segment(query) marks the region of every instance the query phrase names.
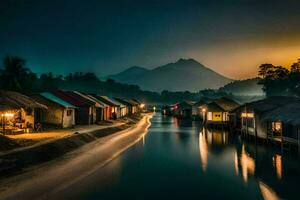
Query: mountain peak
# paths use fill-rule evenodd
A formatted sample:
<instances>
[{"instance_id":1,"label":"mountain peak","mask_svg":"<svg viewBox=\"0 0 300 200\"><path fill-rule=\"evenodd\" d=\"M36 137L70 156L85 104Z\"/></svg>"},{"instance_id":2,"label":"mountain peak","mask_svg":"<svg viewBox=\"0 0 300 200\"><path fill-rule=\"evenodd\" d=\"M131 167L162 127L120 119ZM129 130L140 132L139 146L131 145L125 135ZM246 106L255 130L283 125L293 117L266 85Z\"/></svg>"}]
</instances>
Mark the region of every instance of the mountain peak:
<instances>
[{"instance_id":1,"label":"mountain peak","mask_svg":"<svg viewBox=\"0 0 300 200\"><path fill-rule=\"evenodd\" d=\"M195 63L199 64L200 63L195 60L191 58L185 59L186 58L181 58L175 63Z\"/></svg>"},{"instance_id":2,"label":"mountain peak","mask_svg":"<svg viewBox=\"0 0 300 200\"><path fill-rule=\"evenodd\" d=\"M208 88L216 89L232 81L232 80L219 74L208 68L203 65L195 60L190 58L186 59L182 58L174 62L161 66L152 69L130 70L126 70L116 75L112 76L114 80L129 84L135 84L140 86L143 90L157 91L159 92L163 90L178 91L183 91L188 90L193 91L197 91Z\"/></svg>"}]
</instances>

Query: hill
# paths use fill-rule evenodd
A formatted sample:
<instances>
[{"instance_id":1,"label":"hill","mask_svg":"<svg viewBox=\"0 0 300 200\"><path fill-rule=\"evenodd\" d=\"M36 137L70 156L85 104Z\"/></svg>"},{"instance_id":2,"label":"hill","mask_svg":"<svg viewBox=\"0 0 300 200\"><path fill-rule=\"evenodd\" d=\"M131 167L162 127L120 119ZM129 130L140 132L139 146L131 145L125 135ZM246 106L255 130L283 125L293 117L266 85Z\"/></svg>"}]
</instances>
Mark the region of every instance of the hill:
<instances>
[{"instance_id":1,"label":"hill","mask_svg":"<svg viewBox=\"0 0 300 200\"><path fill-rule=\"evenodd\" d=\"M220 88L219 91L222 92L230 93L234 95L243 96L263 96L264 94L263 90L262 89L262 85L259 85L258 83L260 79L261 78L252 78L254 79L238 80L234 81Z\"/></svg>"},{"instance_id":2,"label":"hill","mask_svg":"<svg viewBox=\"0 0 300 200\"><path fill-rule=\"evenodd\" d=\"M217 89L232 81L232 80L219 74L205 66L193 59L179 59L176 63L171 63L149 70L142 68L130 68L118 74L109 76L112 79L123 83L132 84L140 86L144 90L148 90L153 91L160 92L164 90L175 91L186 91L186 90L195 92L200 90L209 88L213 89Z\"/></svg>"},{"instance_id":3,"label":"hill","mask_svg":"<svg viewBox=\"0 0 300 200\"><path fill-rule=\"evenodd\" d=\"M130 80L135 77L147 72L148 70L148 69L141 67L137 66L133 66L117 74L106 77L107 78L112 79L119 82L125 82L126 84L126 80Z\"/></svg>"}]
</instances>

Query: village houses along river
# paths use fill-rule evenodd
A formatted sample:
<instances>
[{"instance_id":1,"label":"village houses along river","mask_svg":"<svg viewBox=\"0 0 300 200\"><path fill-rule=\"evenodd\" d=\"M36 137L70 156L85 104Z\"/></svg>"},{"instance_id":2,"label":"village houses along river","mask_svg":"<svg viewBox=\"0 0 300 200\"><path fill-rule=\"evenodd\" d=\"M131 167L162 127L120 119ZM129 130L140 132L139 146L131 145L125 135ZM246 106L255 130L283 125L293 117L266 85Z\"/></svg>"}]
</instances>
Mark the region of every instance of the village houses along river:
<instances>
[{"instance_id":1,"label":"village houses along river","mask_svg":"<svg viewBox=\"0 0 300 200\"><path fill-rule=\"evenodd\" d=\"M173 117L169 117L156 113L152 119L149 131L138 143L128 149L121 155L89 176L58 193L57 198L62 197L66 199L235 199L252 200L264 199L268 200L281 199L299 199L300 164L298 156L287 152L282 154L280 150L270 146L245 141L237 135L231 134L226 131L204 129L199 122L184 120L179 120Z\"/></svg>"}]
</instances>

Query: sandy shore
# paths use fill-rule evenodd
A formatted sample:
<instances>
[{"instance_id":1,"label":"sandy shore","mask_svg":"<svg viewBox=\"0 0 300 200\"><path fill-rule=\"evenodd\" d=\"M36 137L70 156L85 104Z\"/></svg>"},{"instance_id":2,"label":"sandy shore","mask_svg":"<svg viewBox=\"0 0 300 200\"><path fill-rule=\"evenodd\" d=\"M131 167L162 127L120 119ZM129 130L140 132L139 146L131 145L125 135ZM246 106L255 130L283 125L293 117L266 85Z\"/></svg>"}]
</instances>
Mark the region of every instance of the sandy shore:
<instances>
[{"instance_id":1,"label":"sandy shore","mask_svg":"<svg viewBox=\"0 0 300 200\"><path fill-rule=\"evenodd\" d=\"M67 154L60 158L34 168L27 172L1 181L0 188L0 193L1 199L52 199L51 197L64 188L69 187L74 183L81 180L84 177L92 173L102 167L138 141L146 134L150 123L151 114L147 114L135 125L128 129L118 132L118 133L100 138L95 141L85 145L78 149Z\"/></svg>"}]
</instances>

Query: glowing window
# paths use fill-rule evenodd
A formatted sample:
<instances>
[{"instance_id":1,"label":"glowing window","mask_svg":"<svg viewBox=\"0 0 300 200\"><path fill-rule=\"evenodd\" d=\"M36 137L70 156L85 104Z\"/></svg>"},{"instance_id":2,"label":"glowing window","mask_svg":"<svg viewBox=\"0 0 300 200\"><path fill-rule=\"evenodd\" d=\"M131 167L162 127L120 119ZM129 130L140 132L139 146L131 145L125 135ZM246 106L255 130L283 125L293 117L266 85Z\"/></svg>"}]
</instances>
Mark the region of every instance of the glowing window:
<instances>
[{"instance_id":1,"label":"glowing window","mask_svg":"<svg viewBox=\"0 0 300 200\"><path fill-rule=\"evenodd\" d=\"M212 112L208 112L207 115L207 120L212 120Z\"/></svg>"},{"instance_id":2,"label":"glowing window","mask_svg":"<svg viewBox=\"0 0 300 200\"><path fill-rule=\"evenodd\" d=\"M282 123L280 122L272 122L272 130L276 132L280 132L282 129Z\"/></svg>"}]
</instances>

